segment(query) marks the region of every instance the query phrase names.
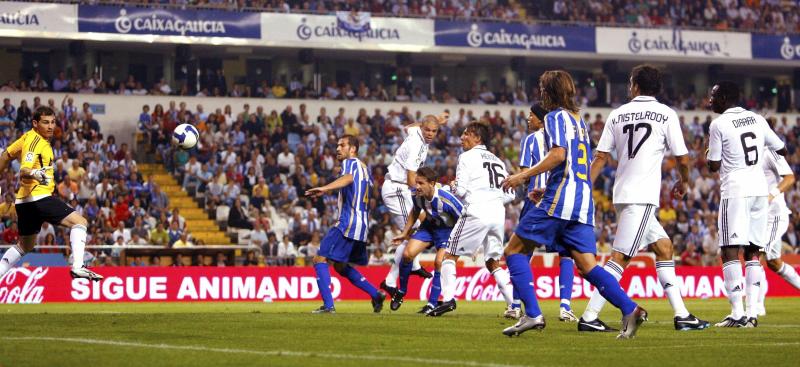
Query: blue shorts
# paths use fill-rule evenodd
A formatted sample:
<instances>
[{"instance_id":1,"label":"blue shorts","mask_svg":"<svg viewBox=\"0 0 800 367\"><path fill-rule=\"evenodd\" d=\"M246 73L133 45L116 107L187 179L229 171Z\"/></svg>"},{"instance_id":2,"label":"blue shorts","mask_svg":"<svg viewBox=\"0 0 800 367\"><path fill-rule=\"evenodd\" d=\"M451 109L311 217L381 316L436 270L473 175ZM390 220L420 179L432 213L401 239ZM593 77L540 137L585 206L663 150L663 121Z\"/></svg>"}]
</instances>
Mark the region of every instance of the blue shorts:
<instances>
[{"instance_id":1,"label":"blue shorts","mask_svg":"<svg viewBox=\"0 0 800 367\"><path fill-rule=\"evenodd\" d=\"M366 242L358 241L345 237L339 228L335 227L330 229L321 242L318 255L337 262L344 263L353 263L359 265L367 265L369 258Z\"/></svg>"},{"instance_id":2,"label":"blue shorts","mask_svg":"<svg viewBox=\"0 0 800 367\"><path fill-rule=\"evenodd\" d=\"M515 232L516 235L526 240L532 241L545 246L547 252L556 252L563 256L570 254L570 250L575 250L581 253L587 253L596 254L596 238L593 226L582 223L549 216L544 209L533 206L521 217Z\"/></svg>"},{"instance_id":3,"label":"blue shorts","mask_svg":"<svg viewBox=\"0 0 800 367\"><path fill-rule=\"evenodd\" d=\"M411 238L419 241L426 242L434 246L437 250L441 248L446 248L452 229L448 227L439 227L427 226L423 224L416 231L411 237Z\"/></svg>"},{"instance_id":4,"label":"blue shorts","mask_svg":"<svg viewBox=\"0 0 800 367\"><path fill-rule=\"evenodd\" d=\"M529 199L526 197L523 202L523 206L520 213L520 218L524 217L526 214L531 208L535 207L535 203L534 203Z\"/></svg>"}]
</instances>

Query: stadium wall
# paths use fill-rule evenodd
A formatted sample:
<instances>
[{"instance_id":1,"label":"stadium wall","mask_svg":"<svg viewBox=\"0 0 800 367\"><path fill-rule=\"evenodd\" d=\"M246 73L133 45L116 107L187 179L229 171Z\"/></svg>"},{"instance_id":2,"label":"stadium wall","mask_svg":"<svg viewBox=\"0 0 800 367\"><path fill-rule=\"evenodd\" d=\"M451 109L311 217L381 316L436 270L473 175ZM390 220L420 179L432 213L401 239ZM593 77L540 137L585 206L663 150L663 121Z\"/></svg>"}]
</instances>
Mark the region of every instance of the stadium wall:
<instances>
[{"instance_id":1,"label":"stadium wall","mask_svg":"<svg viewBox=\"0 0 800 367\"><path fill-rule=\"evenodd\" d=\"M271 268L237 267L219 268L195 267L104 267L105 281L92 283L85 279L70 280L68 267L46 267L26 268L20 267L12 270L0 279L0 303L89 302L107 302L111 301L134 302L158 301L171 302L213 301L284 301L313 300L320 297L313 268ZM717 267L677 267L678 285L684 298L720 298L725 296L721 269ZM462 301L501 301L502 297L491 274L484 268L459 268L455 296ZM653 269L629 268L620 283L630 296L638 299L664 297L663 290ZM558 299L558 268L536 268L536 295L541 299ZM368 296L351 284L335 275L331 280L333 297L342 300L367 300ZM773 272L767 272L768 296L800 296L799 292ZM426 300L431 279L424 280L413 276L409 281L408 299ZM594 288L581 277L575 277L572 298L587 298ZM361 269L363 275L373 284L380 282L386 275L389 267L366 267Z\"/></svg>"},{"instance_id":2,"label":"stadium wall","mask_svg":"<svg viewBox=\"0 0 800 367\"><path fill-rule=\"evenodd\" d=\"M187 103L187 108L194 111L197 105L202 105L207 114L218 108L223 110L226 105L231 105L234 114L241 112L245 104L249 104L252 112L261 105L268 115L272 109L281 112L291 104L294 113L298 112L300 104L305 104L312 119L319 113L320 108L326 108L329 116L335 116L339 108L345 108L348 117L355 118L359 109L365 108L370 116L379 108L384 115L390 110L400 111L404 107L408 107L409 113L438 114L448 109L452 116L457 116L460 109L471 110L476 118L481 116L486 111L500 111L503 117L508 117L511 111L527 110L528 106L449 104L414 103L359 101L241 98L190 97L172 96L130 96L91 94L70 94L74 99L74 104L79 107L85 102L89 103L101 127L101 132L106 136L113 134L118 142L133 143L137 127L137 120L144 104L150 105L151 112L156 104L161 104L166 110L172 100L178 105L182 102ZM1 98L10 98L12 104L17 105L24 99L31 105L34 97L40 97L43 104L47 104L48 99L53 99L58 107L67 94L61 93L17 92L9 92L1 94ZM684 116L688 124L696 115L703 121L708 116L716 116L710 111L678 111L679 115ZM611 108L588 108L581 111L583 113L607 115ZM769 114L765 117L774 116L780 118L786 115L792 127L800 114Z\"/></svg>"}]
</instances>

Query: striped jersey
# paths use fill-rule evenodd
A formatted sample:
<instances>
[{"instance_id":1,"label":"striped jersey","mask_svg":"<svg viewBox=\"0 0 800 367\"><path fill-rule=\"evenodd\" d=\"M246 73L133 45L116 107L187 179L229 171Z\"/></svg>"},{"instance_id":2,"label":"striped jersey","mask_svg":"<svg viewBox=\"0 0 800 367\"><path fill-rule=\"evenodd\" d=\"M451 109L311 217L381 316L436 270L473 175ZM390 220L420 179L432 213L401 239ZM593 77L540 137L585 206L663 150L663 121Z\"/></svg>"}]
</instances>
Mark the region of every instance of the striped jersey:
<instances>
[{"instance_id":1,"label":"striped jersey","mask_svg":"<svg viewBox=\"0 0 800 367\"><path fill-rule=\"evenodd\" d=\"M427 157L428 149L428 145L425 141L420 127L415 126L407 129L408 135L395 153L392 161L387 168L387 177L392 181L403 183L407 183L407 172L410 171L416 172L424 163Z\"/></svg>"},{"instance_id":2,"label":"striped jersey","mask_svg":"<svg viewBox=\"0 0 800 367\"><path fill-rule=\"evenodd\" d=\"M460 200L450 192L450 187L437 184L433 197L429 202L425 197L416 194L413 199L415 208L426 213L426 217L423 224L435 227L441 227L452 228L462 213L463 206Z\"/></svg>"},{"instance_id":3,"label":"striped jersey","mask_svg":"<svg viewBox=\"0 0 800 367\"><path fill-rule=\"evenodd\" d=\"M349 158L342 161L342 167L341 176L349 174L353 176L353 182L340 190L338 200L339 220L335 227L341 230L345 237L358 241L366 242L368 234L368 206L373 182L366 165L357 158Z\"/></svg>"},{"instance_id":4,"label":"striped jersey","mask_svg":"<svg viewBox=\"0 0 800 367\"><path fill-rule=\"evenodd\" d=\"M547 154L544 145L544 133L541 129L526 136L526 138L522 140L520 149L519 164L520 168L527 168L532 167L538 163ZM537 176L530 178L528 189L529 192L537 188L544 188L548 177L548 171Z\"/></svg>"},{"instance_id":5,"label":"striped jersey","mask_svg":"<svg viewBox=\"0 0 800 367\"><path fill-rule=\"evenodd\" d=\"M556 147L566 148L566 156L563 162L550 171L544 195L537 207L546 210L548 215L565 220L574 221L594 226L594 206L589 172L592 159L589 134L586 124L581 117L560 108L547 114L545 118L544 131L544 141L546 150L550 150Z\"/></svg>"}]
</instances>

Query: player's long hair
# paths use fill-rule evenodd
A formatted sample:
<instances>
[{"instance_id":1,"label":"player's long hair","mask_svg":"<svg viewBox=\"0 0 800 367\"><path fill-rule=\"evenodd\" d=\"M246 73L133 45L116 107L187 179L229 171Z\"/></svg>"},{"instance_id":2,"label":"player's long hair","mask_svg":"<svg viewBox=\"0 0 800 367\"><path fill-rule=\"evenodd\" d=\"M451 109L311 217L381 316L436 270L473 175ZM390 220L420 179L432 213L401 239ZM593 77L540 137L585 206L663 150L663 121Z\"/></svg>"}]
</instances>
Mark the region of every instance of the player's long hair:
<instances>
[{"instance_id":1,"label":"player's long hair","mask_svg":"<svg viewBox=\"0 0 800 367\"><path fill-rule=\"evenodd\" d=\"M540 78L539 85L541 96L541 105L547 110L552 111L559 108L563 108L576 114L579 110L575 100L576 91L573 79L568 72L561 70L545 71Z\"/></svg>"}]
</instances>

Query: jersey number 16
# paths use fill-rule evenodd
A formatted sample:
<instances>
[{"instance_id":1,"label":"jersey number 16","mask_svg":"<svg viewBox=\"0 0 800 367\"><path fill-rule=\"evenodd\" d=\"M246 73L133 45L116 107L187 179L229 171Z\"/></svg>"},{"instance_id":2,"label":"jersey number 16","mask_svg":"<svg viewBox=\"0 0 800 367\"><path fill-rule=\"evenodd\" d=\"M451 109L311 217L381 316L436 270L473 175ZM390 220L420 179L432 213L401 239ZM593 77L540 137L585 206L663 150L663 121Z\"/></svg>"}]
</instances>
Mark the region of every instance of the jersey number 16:
<instances>
[{"instance_id":1,"label":"jersey number 16","mask_svg":"<svg viewBox=\"0 0 800 367\"><path fill-rule=\"evenodd\" d=\"M505 177L502 173L498 172L498 169L503 170L503 166L497 163L488 162L484 162L483 167L487 169L489 177L489 183L491 188L497 188L501 187L501 184Z\"/></svg>"}]
</instances>

